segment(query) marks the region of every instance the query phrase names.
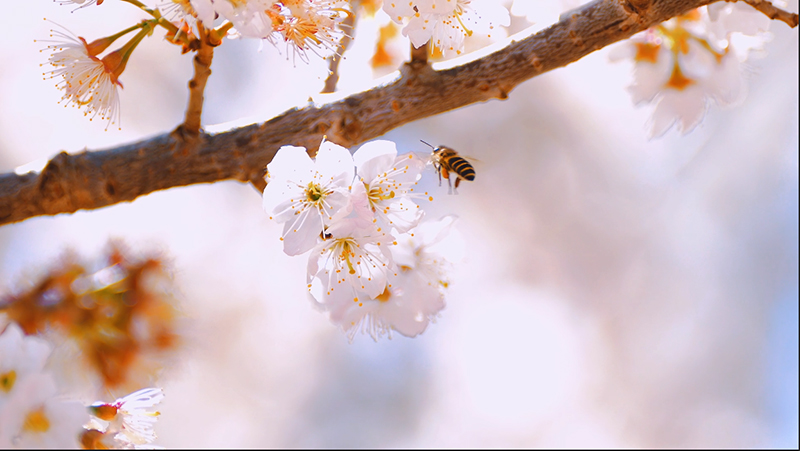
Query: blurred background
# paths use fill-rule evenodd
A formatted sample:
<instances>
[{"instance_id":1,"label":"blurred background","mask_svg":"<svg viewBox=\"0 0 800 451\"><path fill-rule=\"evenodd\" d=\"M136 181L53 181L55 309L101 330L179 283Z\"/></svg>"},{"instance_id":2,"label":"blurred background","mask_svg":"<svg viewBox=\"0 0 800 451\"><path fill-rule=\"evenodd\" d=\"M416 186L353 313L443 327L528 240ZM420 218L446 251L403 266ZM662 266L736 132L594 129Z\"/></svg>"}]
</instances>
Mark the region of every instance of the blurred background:
<instances>
[{"instance_id":1,"label":"blurred background","mask_svg":"<svg viewBox=\"0 0 800 451\"><path fill-rule=\"evenodd\" d=\"M140 255L160 254L171 263L186 319L185 346L178 362L159 379L166 392L155 444L168 447L798 447L798 34L783 23L773 23L765 55L748 61L749 94L743 104L730 109L711 108L703 124L685 137L672 130L661 139L648 140L645 126L651 108L633 106L625 88L631 81L631 63L608 63L608 48L518 86L507 100L474 105L401 127L385 135L403 151L428 152L418 140L447 145L476 160L477 178L449 197L431 169L421 182L437 196L425 209L430 219L454 213L467 246L466 259L456 265L444 312L421 336L378 341L359 334L352 344L305 297L306 258L283 255L277 226L262 212L260 196L251 186L230 182L173 189L94 211L32 219L0 228L0 290L6 292L43 273L68 249L89 260L100 260L109 238L121 238ZM128 5L111 2L77 11L45 1L7 3L9 39L0 47L0 171L7 172L58 153L107 148L169 131L183 120L192 59L158 37L145 40L122 74L122 130L104 131L105 123L87 121L79 110L63 107L53 80L42 80L45 40L53 21L90 40L113 33L144 17ZM312 57L310 64L287 61L286 52L251 41L227 41L217 50L206 92L204 122L212 132L267 119L311 98L321 103L326 64ZM373 78L367 61L374 51L377 23L362 23L342 68L341 90L362 90ZM526 18L516 17L511 31L527 26ZM557 21L557 11L538 26Z\"/></svg>"}]
</instances>

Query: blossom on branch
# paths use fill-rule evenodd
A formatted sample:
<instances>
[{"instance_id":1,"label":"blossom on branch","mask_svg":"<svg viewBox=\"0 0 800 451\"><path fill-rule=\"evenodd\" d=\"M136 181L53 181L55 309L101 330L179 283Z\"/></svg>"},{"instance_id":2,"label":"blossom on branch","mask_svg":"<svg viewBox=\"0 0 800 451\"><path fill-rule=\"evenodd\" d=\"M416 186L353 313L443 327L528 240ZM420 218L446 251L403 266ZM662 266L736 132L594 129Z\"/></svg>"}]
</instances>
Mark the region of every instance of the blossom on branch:
<instances>
[{"instance_id":1,"label":"blossom on branch","mask_svg":"<svg viewBox=\"0 0 800 451\"><path fill-rule=\"evenodd\" d=\"M349 2L338 0L290 0L281 2L285 6L281 11L281 16L276 17L275 30L287 45L287 58L290 51L295 55L299 55L303 61L308 61L307 50L322 58L337 52L338 43L345 34L337 25L351 12L345 9Z\"/></svg>"},{"instance_id":2,"label":"blossom on branch","mask_svg":"<svg viewBox=\"0 0 800 451\"><path fill-rule=\"evenodd\" d=\"M414 191L426 163L413 152L398 156L395 144L391 141L378 140L365 143L353 156L361 183L355 185L365 190L368 201L358 215L384 227L394 227L401 233L406 232L417 225L422 217L424 211L411 199L418 196Z\"/></svg>"},{"instance_id":3,"label":"blossom on branch","mask_svg":"<svg viewBox=\"0 0 800 451\"><path fill-rule=\"evenodd\" d=\"M271 40L273 31L273 17L275 13L276 0L217 0L213 2L215 11L233 24L234 28L239 36L246 38L254 38Z\"/></svg>"},{"instance_id":4,"label":"blossom on branch","mask_svg":"<svg viewBox=\"0 0 800 451\"><path fill-rule=\"evenodd\" d=\"M358 303L365 299L374 299L384 290L388 276L394 269L389 248L394 238L372 225L366 228L360 227L357 219L347 218L338 221L326 230L325 238L311 253L309 258L307 278L309 289L318 302L325 303L334 292L345 296L353 303ZM361 292L366 296L358 296Z\"/></svg>"},{"instance_id":5,"label":"blossom on branch","mask_svg":"<svg viewBox=\"0 0 800 451\"><path fill-rule=\"evenodd\" d=\"M459 55L463 52L465 38L475 33L490 36L496 26L507 26L511 23L508 10L496 0L415 0L411 1L385 0L384 9L391 18L398 23L406 23L402 33L409 38L416 49L430 42L432 51L437 50L446 58Z\"/></svg>"},{"instance_id":6,"label":"blossom on branch","mask_svg":"<svg viewBox=\"0 0 800 451\"><path fill-rule=\"evenodd\" d=\"M233 28L229 34L233 37L264 39L271 43L276 44L281 41L286 42L287 54L298 55L303 61L308 61L307 52L310 51L322 57L324 53L335 53L339 41L345 33L337 27L345 17L351 13L347 10L348 2L344 0L215 0L213 4L214 10L233 24Z\"/></svg>"},{"instance_id":7,"label":"blossom on branch","mask_svg":"<svg viewBox=\"0 0 800 451\"><path fill-rule=\"evenodd\" d=\"M350 189L354 176L354 165L352 157L348 150L329 141L323 141L317 153L316 160L312 161L303 147L287 146L281 147L267 167L268 171L268 183L263 193L263 207L273 220L285 224L282 239L284 243L284 251L289 255L299 255L313 248L337 215L348 213L344 210L350 205Z\"/></svg>"},{"instance_id":8,"label":"blossom on branch","mask_svg":"<svg viewBox=\"0 0 800 451\"><path fill-rule=\"evenodd\" d=\"M84 113L90 120L98 116L111 124L119 122L119 111L120 105L118 88L122 86L118 78L124 68L120 60L121 55L113 53L102 59L97 56L108 46L102 39L89 44L85 39L57 30L52 30L51 36L61 41L51 45L45 49L52 52L48 62L55 68L45 74L47 78L58 78L57 87L64 92L61 100L83 109Z\"/></svg>"},{"instance_id":9,"label":"blossom on branch","mask_svg":"<svg viewBox=\"0 0 800 451\"><path fill-rule=\"evenodd\" d=\"M441 255L442 243L448 243L454 217L421 224L423 212L413 199L421 196L414 191L426 165L425 159L413 153L399 155L393 141L377 140L365 144L351 157L347 149L323 140L314 162L302 147L283 146L268 166L267 185L262 196L265 209L278 223L285 223L283 234L284 250L288 255L298 255L311 249L307 269L307 286L311 297L318 307L329 314L331 321L340 326L351 340L359 329L376 339L393 331L412 337L422 332L444 306L444 290L449 284L447 274L452 257Z\"/></svg>"},{"instance_id":10,"label":"blossom on branch","mask_svg":"<svg viewBox=\"0 0 800 451\"><path fill-rule=\"evenodd\" d=\"M196 21L200 20L206 28L211 28L216 18L216 13L214 7L214 2L211 0L169 0L159 5L162 15L174 22L184 22L190 26L194 26Z\"/></svg>"},{"instance_id":11,"label":"blossom on branch","mask_svg":"<svg viewBox=\"0 0 800 451\"><path fill-rule=\"evenodd\" d=\"M393 330L407 337L413 337L423 332L445 306L444 295L449 283L448 272L461 251L459 244L453 242L452 228L456 217L448 216L438 221L423 222L409 233L398 235L390 249L395 270L387 273L386 282L377 297L356 288L354 303L352 290L335 289L324 293L318 292L324 285L311 284L310 289L320 307L329 314L331 321L343 329L351 342L358 331L368 334L375 340L385 335L391 338Z\"/></svg>"},{"instance_id":12,"label":"blossom on branch","mask_svg":"<svg viewBox=\"0 0 800 451\"><path fill-rule=\"evenodd\" d=\"M735 105L745 97L746 89L741 62L747 57L747 49L737 51L730 38L733 33L757 35L768 28L770 19L746 5L733 5L721 2L705 8L700 8L667 21L635 36L611 52L611 59L616 61L629 58L634 61L634 80L629 89L635 104L654 103L655 107L650 122L650 136L661 136L674 125L683 133L693 130L702 120L711 102L724 106Z\"/></svg>"}]
</instances>

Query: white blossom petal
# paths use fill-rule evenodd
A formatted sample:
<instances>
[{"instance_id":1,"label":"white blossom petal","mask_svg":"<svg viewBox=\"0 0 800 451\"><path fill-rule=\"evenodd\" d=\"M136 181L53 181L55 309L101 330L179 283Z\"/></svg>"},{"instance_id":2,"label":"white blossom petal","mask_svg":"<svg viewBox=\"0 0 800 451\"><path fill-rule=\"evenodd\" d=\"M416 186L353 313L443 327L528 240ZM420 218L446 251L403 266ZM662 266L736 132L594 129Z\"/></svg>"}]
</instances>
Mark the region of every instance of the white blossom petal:
<instances>
[{"instance_id":1,"label":"white blossom petal","mask_svg":"<svg viewBox=\"0 0 800 451\"><path fill-rule=\"evenodd\" d=\"M676 123L678 123L678 130L683 133L687 133L692 130L701 122L706 110L706 101L701 88L697 86L691 86L681 91L675 90L670 90L663 95L658 102L652 116L650 137L660 137Z\"/></svg>"}]
</instances>

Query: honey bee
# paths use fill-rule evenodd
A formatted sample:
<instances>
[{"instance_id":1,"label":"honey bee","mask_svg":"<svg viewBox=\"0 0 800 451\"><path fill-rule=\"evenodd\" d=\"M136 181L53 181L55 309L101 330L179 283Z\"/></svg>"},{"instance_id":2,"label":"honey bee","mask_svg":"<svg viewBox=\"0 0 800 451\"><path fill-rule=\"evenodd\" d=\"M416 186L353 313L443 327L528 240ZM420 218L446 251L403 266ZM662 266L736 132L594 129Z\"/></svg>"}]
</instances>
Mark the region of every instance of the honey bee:
<instances>
[{"instance_id":1,"label":"honey bee","mask_svg":"<svg viewBox=\"0 0 800 451\"><path fill-rule=\"evenodd\" d=\"M460 156L454 149L444 146L435 147L424 141L420 141L433 149L431 160L435 169L439 176L439 185L441 186L442 177L448 180L449 193L453 193L453 188L450 181L450 173L456 174L455 187L456 193L461 180L473 181L475 177L475 171L473 166L464 158Z\"/></svg>"}]
</instances>

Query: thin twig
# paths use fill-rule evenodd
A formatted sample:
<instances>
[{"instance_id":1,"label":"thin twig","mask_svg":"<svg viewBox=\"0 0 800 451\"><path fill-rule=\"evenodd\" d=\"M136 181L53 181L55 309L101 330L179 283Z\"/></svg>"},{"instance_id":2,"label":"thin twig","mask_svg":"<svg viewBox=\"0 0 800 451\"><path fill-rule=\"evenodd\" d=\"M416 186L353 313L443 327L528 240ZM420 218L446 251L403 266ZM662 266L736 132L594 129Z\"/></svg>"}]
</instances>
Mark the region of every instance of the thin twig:
<instances>
[{"instance_id":1,"label":"thin twig","mask_svg":"<svg viewBox=\"0 0 800 451\"><path fill-rule=\"evenodd\" d=\"M567 65L603 47L627 38L656 24L715 0L596 0L590 4L568 15L549 28L527 37L512 36L505 47L483 57L471 60L468 54L461 64L437 72L429 64L417 69L407 63L391 82L324 105L312 105L288 111L262 124L255 124L214 135L201 134L195 152L173 152L184 143L169 134L105 150L56 155L41 173L0 175L0 224L18 222L34 216L69 213L82 209L94 209L126 201L161 189L226 180L237 180L263 186L264 169L281 146L289 144L317 150L323 136L347 148L372 139L406 123L493 98L504 99L515 86L542 73Z\"/></svg>"},{"instance_id":2,"label":"thin twig","mask_svg":"<svg viewBox=\"0 0 800 451\"><path fill-rule=\"evenodd\" d=\"M208 79L211 73L210 67L213 59L214 48L217 44L210 39L213 34L213 29L211 33L208 33L199 20L197 23L200 46L193 60L194 70L194 77L188 82L189 92L189 99L184 122L176 131L178 135L184 138L194 138L198 136L202 125L201 121L204 98L204 90Z\"/></svg>"},{"instance_id":3,"label":"thin twig","mask_svg":"<svg viewBox=\"0 0 800 451\"><path fill-rule=\"evenodd\" d=\"M757 10L761 12L773 20L779 20L784 22L788 25L793 28L798 26L799 17L797 13L791 13L774 6L769 0L742 0Z\"/></svg>"},{"instance_id":4,"label":"thin twig","mask_svg":"<svg viewBox=\"0 0 800 451\"><path fill-rule=\"evenodd\" d=\"M353 39L355 31L355 26L358 18L357 16L360 5L360 0L354 0L350 2L352 11L342 22L339 26L345 31L337 47L336 53L329 57L329 74L325 81L324 88L319 92L324 93L332 93L336 91L336 87L339 79L338 67Z\"/></svg>"}]
</instances>

